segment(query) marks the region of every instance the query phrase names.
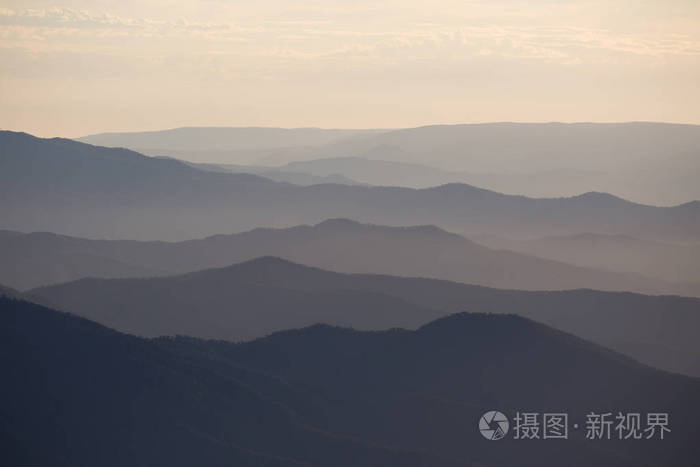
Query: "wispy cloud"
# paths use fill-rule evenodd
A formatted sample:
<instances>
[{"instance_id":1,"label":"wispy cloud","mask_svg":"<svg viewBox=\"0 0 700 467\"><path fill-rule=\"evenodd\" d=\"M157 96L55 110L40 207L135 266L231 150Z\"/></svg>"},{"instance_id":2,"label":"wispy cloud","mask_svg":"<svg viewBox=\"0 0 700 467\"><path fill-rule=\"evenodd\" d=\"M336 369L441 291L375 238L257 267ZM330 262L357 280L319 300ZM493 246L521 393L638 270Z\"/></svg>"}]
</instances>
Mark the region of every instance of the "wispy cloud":
<instances>
[{"instance_id":1,"label":"wispy cloud","mask_svg":"<svg viewBox=\"0 0 700 467\"><path fill-rule=\"evenodd\" d=\"M601 28L557 27L470 26L447 26L435 23L413 24L403 29L354 28L328 20L260 20L256 22L201 22L182 19L175 21L117 16L111 13L64 8L14 10L3 7L0 11L0 35L3 39L3 48L24 47L36 53L50 53L58 50L97 51L111 45L99 42L116 38L142 40L145 49L164 47L158 40L173 39L198 41L197 46L206 51L217 43L246 43L238 52L271 56L309 58L328 58L336 56L360 58L388 58L399 50L407 60L432 54L463 58L488 55L498 57L558 61L565 64L612 60L604 54L656 57L700 55L700 40L683 34L615 33ZM82 46L76 43L80 40L86 41Z\"/></svg>"}]
</instances>

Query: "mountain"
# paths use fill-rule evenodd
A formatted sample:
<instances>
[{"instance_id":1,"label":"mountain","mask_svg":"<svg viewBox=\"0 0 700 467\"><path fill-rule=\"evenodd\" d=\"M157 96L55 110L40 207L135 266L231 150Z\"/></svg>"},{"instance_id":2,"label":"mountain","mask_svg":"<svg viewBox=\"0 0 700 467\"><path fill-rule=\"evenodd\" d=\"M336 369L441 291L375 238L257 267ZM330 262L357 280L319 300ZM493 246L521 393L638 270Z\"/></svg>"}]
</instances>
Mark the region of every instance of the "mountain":
<instances>
[{"instance_id":1,"label":"mountain","mask_svg":"<svg viewBox=\"0 0 700 467\"><path fill-rule=\"evenodd\" d=\"M0 132L0 191L3 201L0 205L2 227L14 225L31 230L45 230L36 226L53 226L47 230L64 231L81 231L92 234L122 232L143 233L145 229L155 236L182 235L184 231L198 230L190 228L178 229L175 214L180 213L187 216L187 221L196 225L201 216L195 212L208 203L213 211L229 203L233 196L255 196L259 190L276 183L263 178L247 174L220 174L199 171L175 160L150 158L126 149L97 147L64 139L39 139L24 133ZM214 219L208 218L208 229Z\"/></svg>"},{"instance_id":2,"label":"mountain","mask_svg":"<svg viewBox=\"0 0 700 467\"><path fill-rule=\"evenodd\" d=\"M276 256L309 265L340 272L385 274L437 278L502 288L530 290L556 290L578 288L633 291L656 294L662 293L692 296L700 296L700 285L664 282L633 275L579 267L504 250L493 250L433 226L393 227L364 224L345 219L331 219L313 226L301 226L285 229L257 229L239 234L223 235L178 243L90 240L43 233L22 234L14 232L0 231L0 253L5 260L0 269L0 282L22 289L68 281L86 277L117 278L159 276L224 266L262 256Z\"/></svg>"},{"instance_id":3,"label":"mountain","mask_svg":"<svg viewBox=\"0 0 700 467\"><path fill-rule=\"evenodd\" d=\"M28 296L76 313L120 331L151 337L166 335L191 335L199 337L235 341L252 339L280 330L308 326L319 322L370 330L397 327L413 328L445 314L430 308L417 306L384 293L338 289L298 290L258 281L255 274L269 261L263 260L238 267L201 271L180 276L160 278L107 280L85 279L67 284L34 289ZM297 266L273 260L271 267L287 268L291 274Z\"/></svg>"},{"instance_id":4,"label":"mountain","mask_svg":"<svg viewBox=\"0 0 700 467\"><path fill-rule=\"evenodd\" d=\"M589 191L607 192L642 203L669 206L700 199L700 189L696 181L700 175L700 126L649 122L609 123L503 123L424 126L357 136L300 154L291 151L272 153L259 161L265 165L276 165L301 160L355 156L394 162L421 164L436 168L425 174L435 174L435 169L458 173L457 178L449 177L443 181L467 183L505 193L537 197L563 197Z\"/></svg>"},{"instance_id":5,"label":"mountain","mask_svg":"<svg viewBox=\"0 0 700 467\"><path fill-rule=\"evenodd\" d=\"M316 174L300 171L292 171L274 168L259 166L248 166L229 164L194 163L185 161L180 161L195 168L202 170L226 173L248 173L258 175L276 181L281 182L292 183L298 185L306 186L318 184L340 184L355 185L359 183L345 176L333 173L325 175L314 175Z\"/></svg>"},{"instance_id":6,"label":"mountain","mask_svg":"<svg viewBox=\"0 0 700 467\"><path fill-rule=\"evenodd\" d=\"M670 206L700 198L700 193L691 181L700 175L700 165L696 162L698 157L678 157L630 163L631 167L599 169L570 167L531 169L526 168L512 169L505 165L499 170L493 168L488 171L462 170L447 170L422 164L397 160L385 160L388 155L397 152L396 148L380 146L359 156L349 156L296 161L281 165L277 170L289 170L310 175L351 178L361 183L382 186L397 186L415 188L427 188L452 183L464 183L507 194L541 198L554 197L569 197L590 191L606 192L641 203ZM270 174L276 173L268 168ZM241 171L252 173L257 171Z\"/></svg>"},{"instance_id":7,"label":"mountain","mask_svg":"<svg viewBox=\"0 0 700 467\"><path fill-rule=\"evenodd\" d=\"M379 148L371 154L365 154L361 157L353 156L290 162L279 167L279 170L283 170L319 176L327 176L338 174L365 184L384 186L397 186L417 188L424 188L462 181L466 178L460 174L442 170L420 164L396 161L371 159L367 157L375 153L378 158L384 156L388 148Z\"/></svg>"},{"instance_id":8,"label":"mountain","mask_svg":"<svg viewBox=\"0 0 700 467\"><path fill-rule=\"evenodd\" d=\"M0 230L0 257L4 258L0 266L0 283L4 283L23 290L33 287L69 281L85 277L105 277L109 278L128 277L143 277L166 274L170 271L154 266L150 267L137 260L138 254L145 248L139 248L141 242L123 241L91 240L40 232L25 234L17 232ZM153 250L164 243L154 242Z\"/></svg>"},{"instance_id":9,"label":"mountain","mask_svg":"<svg viewBox=\"0 0 700 467\"><path fill-rule=\"evenodd\" d=\"M185 338L148 340L122 334L77 317L24 302L1 298L0 303L0 363L8 377L0 387L0 443L3 463L19 467L44 465L105 467L130 465L169 466L399 466L450 467L485 466L619 466L662 465L682 467L695 465L697 457L697 420L700 415L700 381L656 371L573 337L518 317L460 314L435 321L415 331L362 332L325 326L285 332L242 345ZM477 429L480 415L495 408L513 417L516 411L567 412L571 429L569 440L530 441L508 438L495 442L482 438ZM668 413L670 430L663 440L584 440L584 416L591 411Z\"/></svg>"},{"instance_id":10,"label":"mountain","mask_svg":"<svg viewBox=\"0 0 700 467\"><path fill-rule=\"evenodd\" d=\"M379 146L358 156L352 156L316 159L290 162L280 166L276 169L317 176L343 176L362 183L380 186L397 186L415 188L428 188L453 183L462 183L474 185L504 193L537 197L552 197L573 196L592 190L624 193L623 182L602 171L575 169L544 169L537 171L514 171L505 169L489 172L476 172L461 170L445 170L423 164L403 162L402 157L409 159L410 154L387 146ZM253 166L238 172L257 173L271 169ZM632 199L648 199L648 195L632 196ZM392 160L383 160L390 155Z\"/></svg>"},{"instance_id":11,"label":"mountain","mask_svg":"<svg viewBox=\"0 0 700 467\"><path fill-rule=\"evenodd\" d=\"M423 164L448 170L484 172L501 172L505 166L515 171L566 169L604 170L637 162L650 162L695 154L700 150L700 126L649 122L609 123L501 123L436 125L390 130L345 130L258 128L183 128L160 131L128 133L107 133L79 138L82 142L104 146L128 148L154 155L172 155L148 153L149 150L202 151L271 151L264 164L295 162L298 148L304 148L309 156L316 158L357 157ZM209 159L195 162L244 164L249 162L238 160L221 160Z\"/></svg>"},{"instance_id":12,"label":"mountain","mask_svg":"<svg viewBox=\"0 0 700 467\"><path fill-rule=\"evenodd\" d=\"M205 172L172 160L151 158L124 149L102 148L62 139L39 139L23 133L1 132L0 140L0 228L24 231L47 231L87 237L180 240L227 232L238 232L261 226L285 226L319 222L325 218L345 217L367 222L395 225L433 224L455 232L485 233L527 236L558 235L586 232L631 235L647 238L698 239L700 235L700 201L668 208L640 205L601 193L589 193L571 198L539 199L505 195L467 185L451 184L420 190L403 188L336 185L316 185L305 187L271 181L255 175Z\"/></svg>"},{"instance_id":13,"label":"mountain","mask_svg":"<svg viewBox=\"0 0 700 467\"><path fill-rule=\"evenodd\" d=\"M404 155L406 159L410 159L410 153L387 146L380 146L359 156L352 156L296 161L282 165L276 170L291 171L320 177L341 176L363 183L379 186L397 186L415 188L427 188L452 183L464 183L508 194L536 197L561 197L574 196L591 190L615 193L629 199L654 204L669 204L680 203L700 197L700 192L689 191L678 195L673 193L673 183L678 190L678 179L699 173L699 167L688 172L688 167L662 166L647 169L633 168L620 173L570 168L530 170L493 169L489 172L478 172L462 170L446 170L422 164L405 162L396 153ZM238 172L261 173L259 167L252 167ZM638 187L643 179L645 190ZM660 187L649 193L651 186ZM383 160L393 153L392 160ZM659 182L659 177L670 179Z\"/></svg>"},{"instance_id":14,"label":"mountain","mask_svg":"<svg viewBox=\"0 0 700 467\"><path fill-rule=\"evenodd\" d=\"M467 183L500 192L533 197L555 197L570 196L589 191L607 192L645 204L670 206L700 199L700 190L696 181L700 175L700 126L647 122L611 123L502 123L438 125L392 130L284 130L272 128L190 128L153 132L97 135L80 139L93 144L127 147L150 155L166 155L197 162L278 166L290 163L298 169L302 166L325 173L329 165L343 164L345 171L337 169L333 172L364 183L422 188L450 183ZM399 162L391 170L389 162Z\"/></svg>"},{"instance_id":15,"label":"mountain","mask_svg":"<svg viewBox=\"0 0 700 467\"><path fill-rule=\"evenodd\" d=\"M79 138L80 141L92 144L111 147L194 150L241 150L268 149L305 146L318 146L355 136L378 133L383 130L368 130L301 128L237 127L184 127L167 130L119 133L102 133Z\"/></svg>"},{"instance_id":16,"label":"mountain","mask_svg":"<svg viewBox=\"0 0 700 467\"><path fill-rule=\"evenodd\" d=\"M238 363L305 385L344 403L338 417L343 431L362 433L370 429L380 442L417 449L428 446L445 457L464 461L476 458L475 465L517 465L521 466L562 465L680 465L695 462L697 425L693 415L686 415L684 403L693 408L697 397L698 379L687 379L688 387L679 381L673 387L669 375L659 375L663 381L655 381L647 369L617 355L541 325L512 315L500 316L461 313L430 323L414 332L357 333L323 327L281 333L233 348L222 343L222 350ZM529 445L515 441L498 447L481 439L474 433L476 420L485 412L485 407L503 407L510 415L527 407L538 413L559 409L570 414L572 424L583 419L593 405L604 411L648 410L652 407L665 406L660 412L681 413L687 430L677 440L676 451L666 451L661 446L596 445L606 452L593 452L583 439L582 427L573 429L572 438L582 443L581 450L567 446ZM363 399L362 408L351 403L353 396Z\"/></svg>"},{"instance_id":17,"label":"mountain","mask_svg":"<svg viewBox=\"0 0 700 467\"><path fill-rule=\"evenodd\" d=\"M20 296L21 295L19 292L12 288L1 285L0 286L0 296L15 298Z\"/></svg>"},{"instance_id":18,"label":"mountain","mask_svg":"<svg viewBox=\"0 0 700 467\"><path fill-rule=\"evenodd\" d=\"M201 358L194 345L190 355L182 356L182 349L176 354L157 342L121 334L86 320L24 302L0 298L0 357L5 377L0 393L0 463L16 467L33 466L97 467L135 465L164 466L245 466L254 467L386 465L392 466L457 465L430 455L396 449L344 436L308 424L301 415L313 411L313 396L301 386L292 386L276 378L228 364L221 371L216 357Z\"/></svg>"},{"instance_id":19,"label":"mountain","mask_svg":"<svg viewBox=\"0 0 700 467\"><path fill-rule=\"evenodd\" d=\"M250 154L255 154L259 151L322 146L356 136L373 134L383 130L359 130L304 128L287 129L283 128L248 127L184 127L167 130L125 133L104 133L86 136L78 139L79 141L100 146L129 148L145 154L157 156L168 156L182 158L195 162L209 162L234 163L238 164L252 162Z\"/></svg>"},{"instance_id":20,"label":"mountain","mask_svg":"<svg viewBox=\"0 0 700 467\"><path fill-rule=\"evenodd\" d=\"M501 172L505 166L514 171L565 169L603 170L619 168L633 162L651 162L696 154L700 148L700 126L649 122L609 123L525 123L501 122L497 123L443 125L433 125L358 135L328 144L310 155L321 154L323 158L334 157L359 156L369 153L374 160L379 153L386 160L424 164L448 170L487 172ZM282 157L270 158L264 162L293 162Z\"/></svg>"},{"instance_id":21,"label":"mountain","mask_svg":"<svg viewBox=\"0 0 700 467\"><path fill-rule=\"evenodd\" d=\"M122 331L149 336L180 334L201 337L237 340L260 337L275 331L317 323L340 324L360 329L415 328L443 314L465 311L496 313L516 313L627 354L644 362L667 370L700 376L700 346L697 339L697 330L700 326L700 299L671 296L652 296L584 290L553 292L534 292L502 290L437 280L376 275L344 274L326 271L268 257L254 260L224 268L207 270L173 277L149 279L87 279L32 290L25 295L33 300L75 313Z\"/></svg>"},{"instance_id":22,"label":"mountain","mask_svg":"<svg viewBox=\"0 0 700 467\"><path fill-rule=\"evenodd\" d=\"M670 281L700 281L700 243L678 244L646 240L624 235L608 235L583 233L574 235L545 237L526 240L514 240L502 237L486 236L473 238L480 244L493 248L503 248L531 255L585 267L590 267L622 272L631 272Z\"/></svg>"}]
</instances>

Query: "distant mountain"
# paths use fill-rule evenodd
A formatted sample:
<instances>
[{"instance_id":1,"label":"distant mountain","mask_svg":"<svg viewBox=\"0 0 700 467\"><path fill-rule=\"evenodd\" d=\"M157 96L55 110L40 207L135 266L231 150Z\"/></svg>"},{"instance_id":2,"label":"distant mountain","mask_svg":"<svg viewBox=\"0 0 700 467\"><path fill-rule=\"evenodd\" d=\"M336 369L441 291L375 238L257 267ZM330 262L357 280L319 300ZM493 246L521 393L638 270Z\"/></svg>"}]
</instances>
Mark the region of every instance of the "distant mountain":
<instances>
[{"instance_id":1,"label":"distant mountain","mask_svg":"<svg viewBox=\"0 0 700 467\"><path fill-rule=\"evenodd\" d=\"M591 190L606 191L627 195L630 199L647 201L652 204L660 202L670 204L674 202L632 190L626 186L626 179L647 177L636 170L628 171L622 176L600 171L575 169L561 169L520 172L505 170L490 172L451 171L415 163L401 162L398 155L394 154L395 160L384 160L388 153L397 153L396 148L381 146L357 156L338 157L296 161L273 167L269 166L182 162L200 169L229 173L249 173L259 175L273 180L307 186L320 183L361 184L380 186L396 186L414 188L428 188L453 183L465 183L509 194L537 197L551 197L574 196ZM645 186L658 183L658 178L666 172L662 169L648 171L655 174L656 179L645 181ZM677 202L687 201L689 197L680 197ZM686 167L682 172L688 175Z\"/></svg>"},{"instance_id":2,"label":"distant mountain","mask_svg":"<svg viewBox=\"0 0 700 467\"><path fill-rule=\"evenodd\" d=\"M276 181L297 184L295 185L308 186L318 184L340 184L355 185L359 183L340 174L317 175L305 172L299 172L259 166L246 166L230 164L217 164L195 163L184 161L180 161L186 164L202 170L226 173L249 173L261 176Z\"/></svg>"},{"instance_id":3,"label":"distant mountain","mask_svg":"<svg viewBox=\"0 0 700 467\"><path fill-rule=\"evenodd\" d=\"M473 170L446 170L423 164L386 160L387 153L397 153L396 148L378 147L357 157L351 156L297 161L281 165L283 169L319 175L328 174L350 178L362 183L380 186L398 186L414 188L427 188L452 183L464 183L507 194L540 198L569 197L591 191L606 192L641 203L668 206L700 199L700 190L696 190L692 180L700 177L700 166L697 162L697 157L690 158L682 157L631 163L632 167L622 167L603 170L572 168L512 169L505 165L499 170L481 171Z\"/></svg>"},{"instance_id":4,"label":"distant mountain","mask_svg":"<svg viewBox=\"0 0 700 467\"><path fill-rule=\"evenodd\" d=\"M126 147L151 155L164 155L199 162L276 166L315 159L328 159L345 162L347 172L337 170L333 172L369 184L422 188L450 183L467 183L500 192L535 197L555 197L570 196L589 191L609 192L624 198L652 205L674 205L700 199L700 190L696 181L700 176L700 126L645 122L624 123L497 123L429 126L394 130L324 130L312 129L286 130L271 128L188 128L155 132L94 135L80 140L94 144ZM354 159L371 160L362 167L346 165ZM324 170L323 161L317 161L309 170ZM423 173L418 172L409 163L423 165ZM399 162L392 171L388 162Z\"/></svg>"},{"instance_id":5,"label":"distant mountain","mask_svg":"<svg viewBox=\"0 0 700 467\"><path fill-rule=\"evenodd\" d=\"M241 160L237 158L251 159L246 155L256 151L275 150L286 148L315 147L341 141L350 137L373 134L384 130L358 130L303 128L229 127L185 127L167 130L125 133L104 133L87 136L77 139L82 142L103 146L128 148L150 155L158 156L162 155L183 158L196 162L216 162L215 158L207 160L207 156L222 158L235 158L232 160L217 160L221 163L249 163L253 160Z\"/></svg>"},{"instance_id":6,"label":"distant mountain","mask_svg":"<svg viewBox=\"0 0 700 467\"><path fill-rule=\"evenodd\" d=\"M443 181L467 183L505 193L537 197L563 197L589 191L607 192L642 203L668 206L700 199L700 186L695 182L700 176L700 126L646 122L624 123L497 123L450 125L436 125L396 130L354 137L300 154L292 151L277 151L260 160L265 165L275 165L301 160L355 156L388 161L416 163L459 174ZM435 169L426 172L426 181L434 182ZM397 179L393 178L378 185L394 184ZM408 186L421 187L426 185L416 184Z\"/></svg>"},{"instance_id":7,"label":"distant mountain","mask_svg":"<svg viewBox=\"0 0 700 467\"><path fill-rule=\"evenodd\" d=\"M461 174L442 170L420 164L403 162L372 159L367 158L365 153L364 157L342 157L291 162L281 166L279 169L300 173L306 173L317 176L329 176L335 174L339 174L362 183L380 186L397 186L417 188L426 188L465 180ZM380 148L373 152L379 157L385 154L381 151L387 148Z\"/></svg>"},{"instance_id":8,"label":"distant mountain","mask_svg":"<svg viewBox=\"0 0 700 467\"><path fill-rule=\"evenodd\" d=\"M644 240L624 235L608 235L584 233L573 235L546 237L527 240L514 240L502 237L484 236L474 238L477 242L492 248L503 248L527 254L586 267L599 268L622 272L631 272L670 281L700 281L700 243L678 244Z\"/></svg>"},{"instance_id":9,"label":"distant mountain","mask_svg":"<svg viewBox=\"0 0 700 467\"><path fill-rule=\"evenodd\" d=\"M0 256L3 260L0 264L0 283L4 283L23 290L33 287L64 282L86 277L104 277L108 278L131 277L144 277L167 274L171 271L154 266L147 266L137 259L141 243L128 241L107 241L91 240L46 233L35 233L25 234L16 232L0 230ZM154 249L163 243L153 241ZM135 257L132 261L129 257L129 253Z\"/></svg>"},{"instance_id":10,"label":"distant mountain","mask_svg":"<svg viewBox=\"0 0 700 467\"><path fill-rule=\"evenodd\" d=\"M697 421L700 416L699 380L658 372L570 336L518 317L462 314L438 320L414 332L398 330L367 333L321 326L281 333L242 346L187 338L147 340L121 334L83 319L20 301L0 299L0 363L7 377L0 386L0 442L3 463L17 467L44 465L105 467L130 465L169 466L313 466L425 467L586 466L695 465L697 457ZM512 432L497 444L482 438L477 429L480 415L495 408L514 418L516 411L567 412L570 440L543 441L512 440ZM586 412L668 412L670 433L662 440L584 440Z\"/></svg>"},{"instance_id":11,"label":"distant mountain","mask_svg":"<svg viewBox=\"0 0 700 467\"><path fill-rule=\"evenodd\" d=\"M376 134L385 130L359 130L308 128L232 127L183 127L167 130L124 133L102 133L79 138L80 141L92 144L111 147L192 150L203 150L207 151L271 149L304 146L320 146L355 136Z\"/></svg>"},{"instance_id":12,"label":"distant mountain","mask_svg":"<svg viewBox=\"0 0 700 467\"><path fill-rule=\"evenodd\" d=\"M216 212L238 195L255 197L257 191L275 183L263 178L247 174L219 174L200 171L174 160L150 158L129 150L98 147L60 138L41 139L22 133L0 132L0 224L4 227L12 225L30 230L80 231L92 235L111 234L129 232L137 236L147 231L156 236L181 235L185 232L198 229L177 227L176 213L186 215L189 223L197 224L196 210L207 204ZM209 229L213 219L208 218Z\"/></svg>"},{"instance_id":13,"label":"distant mountain","mask_svg":"<svg viewBox=\"0 0 700 467\"><path fill-rule=\"evenodd\" d=\"M506 167L488 172L480 172L465 170L445 170L422 164L401 161L401 155L410 160L410 153L387 146L380 146L364 153L360 157L354 156L317 159L291 162L280 166L279 170L286 170L318 176L345 176L362 183L380 186L397 186L415 188L427 188L452 183L463 183L509 194L537 197L552 197L573 196L593 190L610 192L623 195L630 199L647 202L651 204L672 204L700 197L700 191L697 196L688 194L675 198L665 197L659 198L658 193L651 194L630 185L631 180L636 177L636 181L648 177L637 169L630 169L622 175L595 170L573 169L562 168L558 169L525 170L515 171ZM649 171L656 174L657 181L644 182L648 188L650 182L658 186L658 177L669 171L661 168ZM261 173L252 168L238 172ZM393 160L383 160L389 156ZM669 170L676 170L669 166Z\"/></svg>"},{"instance_id":14,"label":"distant mountain","mask_svg":"<svg viewBox=\"0 0 700 467\"><path fill-rule=\"evenodd\" d=\"M700 201L667 208L639 205L602 193L589 193L571 198L539 199L505 195L467 185L453 184L422 190L398 188L334 185L316 185L304 187L274 182L251 174L226 174L201 171L172 160L151 158L123 149L102 148L62 139L39 139L23 133L1 132L0 140L0 228L24 231L49 231L72 235L95 237L179 240L225 232L237 232L261 226L285 226L319 222L325 218L344 217L367 222L395 225L433 224L457 232L485 233L527 236L560 235L582 232L631 235L647 238L699 239L700 235Z\"/></svg>"},{"instance_id":15,"label":"distant mountain","mask_svg":"<svg viewBox=\"0 0 700 467\"><path fill-rule=\"evenodd\" d=\"M606 172L576 169L545 169L538 171L522 171L518 172L502 168L496 172L478 172L458 170L445 170L422 164L401 161L401 155L410 158L408 153L386 146L379 146L358 156L326 158L291 162L280 166L277 170L286 170L318 176L329 176L333 174L340 174L362 183L380 186L397 186L415 188L428 188L453 183L465 183L505 193L541 197L551 197L574 196L591 190L605 188L618 194L620 187ZM259 167L252 167L239 172L260 173ZM390 155L393 160L383 160Z\"/></svg>"},{"instance_id":16,"label":"distant mountain","mask_svg":"<svg viewBox=\"0 0 700 467\"><path fill-rule=\"evenodd\" d=\"M502 123L435 125L389 131L353 137L335 143L324 149L327 157L358 155L383 148L384 159L425 164L451 170L482 172L501 172L504 167L514 171L534 171L560 169L574 169L607 171L629 166L633 162L646 164L697 154L700 150L700 126L649 122L611 123Z\"/></svg>"},{"instance_id":17,"label":"distant mountain","mask_svg":"<svg viewBox=\"0 0 700 467\"><path fill-rule=\"evenodd\" d=\"M672 283L640 276L579 267L504 250L492 250L433 226L393 227L364 224L345 219L331 219L313 226L299 226L287 229L257 229L239 234L214 236L200 240L173 243L121 241L97 241L44 233L23 234L0 231L0 254L5 260L0 267L0 282L22 289L68 281L85 277L116 278L159 276L224 266L262 256L274 256L334 271L356 273L379 273L403 276L416 276L450 280L502 288L530 290L556 290L582 288L700 296L700 284Z\"/></svg>"},{"instance_id":18,"label":"distant mountain","mask_svg":"<svg viewBox=\"0 0 700 467\"><path fill-rule=\"evenodd\" d=\"M339 289L295 290L259 281L256 276L259 269L267 267L265 260L237 267L211 270L164 278L106 280L90 279L32 290L28 296L79 314L118 330L144 336L185 335L233 341L254 339L279 330L309 326L319 322L368 330L401 327L413 329L445 313L430 308L417 306L392 296L381 293ZM295 265L273 261L272 267L286 268L293 272Z\"/></svg>"},{"instance_id":19,"label":"distant mountain","mask_svg":"<svg viewBox=\"0 0 700 467\"><path fill-rule=\"evenodd\" d=\"M446 313L469 311L496 313L517 313L617 350L652 365L669 370L700 376L700 347L696 333L700 326L700 299L577 290L558 292L531 292L495 289L444 281L375 275L341 274L303 266L275 258L262 258L233 266L158 279L90 279L35 289L25 295L31 299L75 313L122 331L149 336L181 334L202 337L236 340L260 337L274 331L319 323L337 324L362 329L386 329L399 326L412 329Z\"/></svg>"},{"instance_id":20,"label":"distant mountain","mask_svg":"<svg viewBox=\"0 0 700 467\"><path fill-rule=\"evenodd\" d=\"M504 167L517 171L564 169L600 170L613 169L630 163L662 161L697 154L700 149L700 126L649 122L611 123L503 123L436 125L390 130L327 130L315 128L288 129L274 128L216 128L194 127L158 131L125 133L106 133L78 138L83 142L104 146L129 148L134 150L217 151L270 151L264 165L281 164L298 161L298 149L303 147L310 158L362 157L423 164L448 170L483 172L501 172ZM195 162L245 164L251 161L202 159ZM152 155L173 155L148 153Z\"/></svg>"}]
</instances>

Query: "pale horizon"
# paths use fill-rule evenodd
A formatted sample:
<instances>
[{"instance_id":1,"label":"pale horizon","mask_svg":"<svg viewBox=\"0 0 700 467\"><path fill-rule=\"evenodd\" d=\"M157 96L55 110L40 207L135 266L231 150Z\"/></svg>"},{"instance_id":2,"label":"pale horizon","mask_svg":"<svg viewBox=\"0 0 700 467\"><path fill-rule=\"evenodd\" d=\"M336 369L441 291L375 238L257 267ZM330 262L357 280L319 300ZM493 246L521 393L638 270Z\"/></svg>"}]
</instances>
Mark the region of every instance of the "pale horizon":
<instances>
[{"instance_id":1,"label":"pale horizon","mask_svg":"<svg viewBox=\"0 0 700 467\"><path fill-rule=\"evenodd\" d=\"M97 135L164 132L189 128L226 129L239 129L258 128L292 130L301 130L305 129L363 131L369 130L384 131L389 131L439 126L481 125L504 124L558 124L567 125L590 124L609 124L618 125L643 123L669 125L700 126L700 123L645 120L610 121L515 121L502 120L498 121L455 122L439 123L427 123L418 125L401 127L397 126L385 127L345 127L323 126L284 126L262 125L201 125L195 124L161 128L161 127L129 129L109 129L102 131L96 131L92 133L83 133L67 135L49 133L45 134L31 132L21 128L8 128L0 127L0 131L24 132L40 138L55 138L78 139Z\"/></svg>"}]
</instances>

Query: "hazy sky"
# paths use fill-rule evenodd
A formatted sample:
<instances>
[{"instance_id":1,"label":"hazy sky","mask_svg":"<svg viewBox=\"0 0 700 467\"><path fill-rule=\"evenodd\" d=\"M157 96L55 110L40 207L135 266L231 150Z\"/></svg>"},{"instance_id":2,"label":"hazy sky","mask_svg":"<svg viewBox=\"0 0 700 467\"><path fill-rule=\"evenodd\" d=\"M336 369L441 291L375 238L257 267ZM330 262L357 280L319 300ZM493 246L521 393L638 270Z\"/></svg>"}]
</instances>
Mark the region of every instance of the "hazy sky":
<instances>
[{"instance_id":1,"label":"hazy sky","mask_svg":"<svg viewBox=\"0 0 700 467\"><path fill-rule=\"evenodd\" d=\"M220 0L21 1L0 0L0 128L26 131L44 136L79 136L96 132L159 129L181 126L400 127L434 123L501 121L616 121L645 120L700 123L700 1L696 0L391 0L256 1Z\"/></svg>"}]
</instances>

